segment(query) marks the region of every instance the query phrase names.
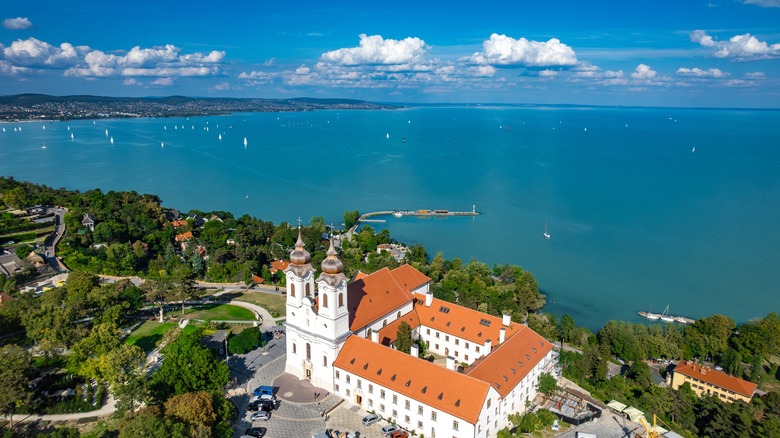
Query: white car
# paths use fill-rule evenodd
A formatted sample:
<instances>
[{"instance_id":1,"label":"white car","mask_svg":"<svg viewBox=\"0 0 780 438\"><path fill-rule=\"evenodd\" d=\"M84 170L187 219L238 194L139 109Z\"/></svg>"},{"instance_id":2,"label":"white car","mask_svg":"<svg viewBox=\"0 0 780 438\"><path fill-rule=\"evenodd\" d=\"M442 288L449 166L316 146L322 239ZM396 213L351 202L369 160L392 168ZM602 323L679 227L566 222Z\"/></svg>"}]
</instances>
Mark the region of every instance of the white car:
<instances>
[{"instance_id":1,"label":"white car","mask_svg":"<svg viewBox=\"0 0 780 438\"><path fill-rule=\"evenodd\" d=\"M261 410L252 414L250 418L250 421L255 421L260 420L267 421L269 420L271 415L270 411L265 411Z\"/></svg>"}]
</instances>

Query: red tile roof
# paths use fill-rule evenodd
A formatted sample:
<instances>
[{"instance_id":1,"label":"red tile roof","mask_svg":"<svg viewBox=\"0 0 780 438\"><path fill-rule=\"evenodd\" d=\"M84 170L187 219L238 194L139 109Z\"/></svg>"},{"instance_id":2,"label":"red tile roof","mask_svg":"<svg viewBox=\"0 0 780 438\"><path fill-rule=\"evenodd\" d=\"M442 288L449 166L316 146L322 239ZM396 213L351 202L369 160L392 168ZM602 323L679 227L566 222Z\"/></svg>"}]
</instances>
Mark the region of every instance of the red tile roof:
<instances>
[{"instance_id":1,"label":"red tile roof","mask_svg":"<svg viewBox=\"0 0 780 438\"><path fill-rule=\"evenodd\" d=\"M175 240L176 238L176 241L180 242L193 238L193 233L189 231L184 233L176 235Z\"/></svg>"},{"instance_id":2,"label":"red tile roof","mask_svg":"<svg viewBox=\"0 0 780 438\"><path fill-rule=\"evenodd\" d=\"M397 283L406 290L410 292L416 288L425 284L431 281L431 278L423 274L413 267L407 264L404 264L391 271Z\"/></svg>"},{"instance_id":3,"label":"red tile roof","mask_svg":"<svg viewBox=\"0 0 780 438\"><path fill-rule=\"evenodd\" d=\"M698 379L705 382L725 389L749 398L752 397L757 387L757 384L729 375L724 372L715 370L708 367L703 367L693 362L687 361L682 361L674 368L674 372L683 374L689 377Z\"/></svg>"},{"instance_id":4,"label":"red tile roof","mask_svg":"<svg viewBox=\"0 0 780 438\"><path fill-rule=\"evenodd\" d=\"M356 336L350 336L344 344L334 366L369 381L473 424L476 424L489 391L489 384L477 379L445 368Z\"/></svg>"},{"instance_id":5,"label":"red tile roof","mask_svg":"<svg viewBox=\"0 0 780 438\"><path fill-rule=\"evenodd\" d=\"M484 344L486 339L491 339L494 347L499 341L499 331L502 326L502 318L497 317L438 299L434 298L430 307L425 306L424 300L418 300L415 306L421 325L479 344ZM506 339L521 329L523 325L516 323L511 323L506 329Z\"/></svg>"},{"instance_id":6,"label":"red tile roof","mask_svg":"<svg viewBox=\"0 0 780 438\"><path fill-rule=\"evenodd\" d=\"M277 271L283 271L289 266L290 262L287 260L275 260L271 262L271 268L268 270L272 273L275 273Z\"/></svg>"},{"instance_id":7,"label":"red tile roof","mask_svg":"<svg viewBox=\"0 0 780 438\"><path fill-rule=\"evenodd\" d=\"M539 335L528 327L517 324L519 326L513 335L497 346L494 341L492 352L474 363L466 371L467 375L489 383L502 397L506 397L519 383L547 354L552 349L552 345Z\"/></svg>"},{"instance_id":8,"label":"red tile roof","mask_svg":"<svg viewBox=\"0 0 780 438\"><path fill-rule=\"evenodd\" d=\"M179 227L188 225L188 222L185 220L179 220L171 222L172 225L177 228Z\"/></svg>"},{"instance_id":9,"label":"red tile roof","mask_svg":"<svg viewBox=\"0 0 780 438\"><path fill-rule=\"evenodd\" d=\"M262 277L253 274L252 278L254 283L257 284L262 284L264 283L264 279Z\"/></svg>"},{"instance_id":10,"label":"red tile roof","mask_svg":"<svg viewBox=\"0 0 780 438\"><path fill-rule=\"evenodd\" d=\"M409 324L412 329L417 328L420 324L418 315L416 311L413 311L406 314L379 330L379 342L384 345L389 345L396 340L398 329L401 323L405 321Z\"/></svg>"},{"instance_id":11,"label":"red tile roof","mask_svg":"<svg viewBox=\"0 0 780 438\"><path fill-rule=\"evenodd\" d=\"M389 268L384 268L380 270L356 280L348 285L348 310L350 314L350 329L354 332L365 327L413 300L412 296L407 289L399 285Z\"/></svg>"}]
</instances>

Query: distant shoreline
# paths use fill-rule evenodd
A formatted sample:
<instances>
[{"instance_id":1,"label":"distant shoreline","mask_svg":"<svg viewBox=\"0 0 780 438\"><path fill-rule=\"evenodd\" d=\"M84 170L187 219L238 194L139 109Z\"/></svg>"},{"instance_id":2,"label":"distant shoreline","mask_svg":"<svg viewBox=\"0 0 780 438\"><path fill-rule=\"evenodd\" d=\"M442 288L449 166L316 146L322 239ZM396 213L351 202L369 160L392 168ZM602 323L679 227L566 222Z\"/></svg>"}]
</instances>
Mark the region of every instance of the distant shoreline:
<instances>
[{"instance_id":1,"label":"distant shoreline","mask_svg":"<svg viewBox=\"0 0 780 438\"><path fill-rule=\"evenodd\" d=\"M225 98L194 98L179 96L152 98L134 98L79 95L75 96L56 96L37 94L22 94L9 96L0 96L0 122L58 121L77 120L153 118L192 117L209 117L244 112L299 112L323 110L371 110L396 109L400 106L348 99L328 99L306 98L281 99Z\"/></svg>"}]
</instances>

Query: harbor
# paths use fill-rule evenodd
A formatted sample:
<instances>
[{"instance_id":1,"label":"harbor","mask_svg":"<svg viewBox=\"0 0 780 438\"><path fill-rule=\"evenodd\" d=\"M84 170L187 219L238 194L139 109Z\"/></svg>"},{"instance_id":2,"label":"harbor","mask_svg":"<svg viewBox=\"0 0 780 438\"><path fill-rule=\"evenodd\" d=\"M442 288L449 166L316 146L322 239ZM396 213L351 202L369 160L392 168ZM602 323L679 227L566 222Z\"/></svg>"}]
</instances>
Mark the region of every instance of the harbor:
<instances>
[{"instance_id":1,"label":"harbor","mask_svg":"<svg viewBox=\"0 0 780 438\"><path fill-rule=\"evenodd\" d=\"M683 316L668 315L669 306L667 305L665 309L662 313L656 313L644 311L639 311L636 313L640 316L650 320L659 321L663 321L668 323L675 322L683 324L693 324L697 320Z\"/></svg>"},{"instance_id":2,"label":"harbor","mask_svg":"<svg viewBox=\"0 0 780 438\"><path fill-rule=\"evenodd\" d=\"M398 218L406 216L431 217L469 216L477 216L481 214L476 211L476 205L472 206L472 211L451 211L443 209L437 209L431 210L427 209L409 210L389 210L370 212L362 214L357 221L359 223L364 222L368 223L373 222L386 222L386 219L375 219L376 217L383 216L389 216L391 215Z\"/></svg>"}]
</instances>

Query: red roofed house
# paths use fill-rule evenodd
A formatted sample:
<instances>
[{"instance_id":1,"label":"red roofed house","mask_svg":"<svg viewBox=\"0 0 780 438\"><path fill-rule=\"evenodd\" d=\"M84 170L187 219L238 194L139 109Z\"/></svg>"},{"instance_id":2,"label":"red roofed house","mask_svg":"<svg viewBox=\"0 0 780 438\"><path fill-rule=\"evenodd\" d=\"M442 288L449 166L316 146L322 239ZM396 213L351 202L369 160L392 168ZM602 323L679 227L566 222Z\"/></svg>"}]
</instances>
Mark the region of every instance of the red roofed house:
<instances>
[{"instance_id":1,"label":"red roofed house","mask_svg":"<svg viewBox=\"0 0 780 438\"><path fill-rule=\"evenodd\" d=\"M685 383L688 382L695 393L699 396L704 394L717 396L724 402L732 402L736 400L741 400L747 403L750 402L757 388L757 384L729 375L722 371L714 370L706 366L700 365L690 361L682 361L674 368L671 379L671 385L673 389L677 389Z\"/></svg>"},{"instance_id":2,"label":"red roofed house","mask_svg":"<svg viewBox=\"0 0 780 438\"><path fill-rule=\"evenodd\" d=\"M269 270L272 274L276 273L278 271L282 271L286 270L290 263L289 261L285 260L275 260L271 262Z\"/></svg>"},{"instance_id":3,"label":"red roofed house","mask_svg":"<svg viewBox=\"0 0 780 438\"><path fill-rule=\"evenodd\" d=\"M430 278L406 264L392 270L385 268L370 274L358 273L351 282L343 273L343 266L332 243L322 264L322 273L317 279L300 234L285 271L287 277L286 362L285 371L328 391L367 411L374 411L386 418L393 418L400 426L426 436L487 438L496 436L497 432L508 425L508 414L525 411L526 401L535 398L539 375L544 372L557 375L556 358L552 345L528 327L511 321L508 315L500 318L434 298L429 288ZM432 351L447 356L446 368L417 357L418 351L415 344L410 355L392 348L399 325L403 320L412 327L414 337L428 342ZM465 373L458 367L462 363L469 365Z\"/></svg>"}]
</instances>

